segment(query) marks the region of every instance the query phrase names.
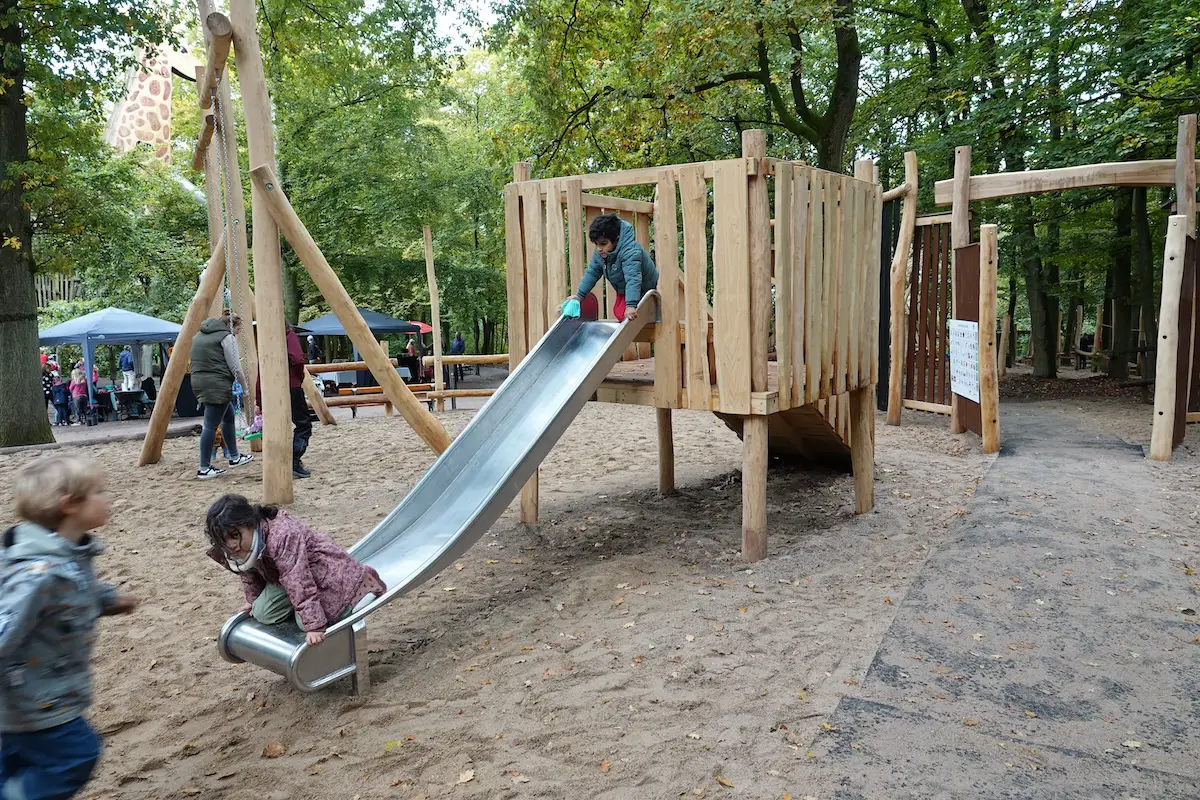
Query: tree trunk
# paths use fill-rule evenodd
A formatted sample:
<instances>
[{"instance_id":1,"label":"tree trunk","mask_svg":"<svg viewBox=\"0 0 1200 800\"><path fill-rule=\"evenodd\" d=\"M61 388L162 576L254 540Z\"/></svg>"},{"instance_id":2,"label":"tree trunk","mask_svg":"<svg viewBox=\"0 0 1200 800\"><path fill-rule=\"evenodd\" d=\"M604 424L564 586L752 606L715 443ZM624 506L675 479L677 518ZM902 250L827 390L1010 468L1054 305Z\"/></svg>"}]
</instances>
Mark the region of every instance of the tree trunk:
<instances>
[{"instance_id":1,"label":"tree trunk","mask_svg":"<svg viewBox=\"0 0 1200 800\"><path fill-rule=\"evenodd\" d=\"M1030 196L1022 196L1013 199L1013 227L1017 240L1017 246L1026 281L1026 288L1031 320L1031 336L1034 352L1034 377L1053 379L1057 377L1057 359L1054 354L1057 350L1059 300L1051 294L1052 282L1038 252L1033 206Z\"/></svg>"},{"instance_id":2,"label":"tree trunk","mask_svg":"<svg viewBox=\"0 0 1200 800\"><path fill-rule=\"evenodd\" d=\"M1147 346L1154 346L1157 339L1155 291L1155 272L1153 258L1153 251L1147 205L1147 190L1144 186L1133 189L1133 226L1136 243L1136 267L1138 300L1142 322L1145 329L1145 341ZM1156 363L1154 351L1144 353L1145 376L1153 380Z\"/></svg>"},{"instance_id":3,"label":"tree trunk","mask_svg":"<svg viewBox=\"0 0 1200 800\"><path fill-rule=\"evenodd\" d=\"M1008 349L1005 355L1007 368L1015 365L1017 357L1016 314L1017 298L1017 283L1016 278L1010 275L1008 280L1009 296L1007 313L1011 330L1008 339Z\"/></svg>"},{"instance_id":4,"label":"tree trunk","mask_svg":"<svg viewBox=\"0 0 1200 800\"><path fill-rule=\"evenodd\" d=\"M41 383L38 343L37 305L33 279L32 228L29 213L22 201L22 175L17 171L28 159L28 139L24 90L23 31L16 21L17 0L0 0L0 17L9 22L0 28L0 44L5 56L0 65L0 75L6 88L0 95L0 206L0 302L0 385L4 390L4 402L0 403L0 447L54 442Z\"/></svg>"},{"instance_id":5,"label":"tree trunk","mask_svg":"<svg viewBox=\"0 0 1200 800\"><path fill-rule=\"evenodd\" d=\"M1128 366L1131 354L1132 318L1131 311L1134 307L1132 292L1132 247L1131 236L1134 189L1122 188L1117 190L1113 203L1114 235L1110 248L1112 259L1112 322L1111 355L1108 372L1110 377L1124 379L1129 377Z\"/></svg>"},{"instance_id":6,"label":"tree trunk","mask_svg":"<svg viewBox=\"0 0 1200 800\"><path fill-rule=\"evenodd\" d=\"M282 271L283 279L283 296L285 321L295 324L299 322L299 315L302 299L295 271L300 266L294 263L285 263Z\"/></svg>"}]
</instances>

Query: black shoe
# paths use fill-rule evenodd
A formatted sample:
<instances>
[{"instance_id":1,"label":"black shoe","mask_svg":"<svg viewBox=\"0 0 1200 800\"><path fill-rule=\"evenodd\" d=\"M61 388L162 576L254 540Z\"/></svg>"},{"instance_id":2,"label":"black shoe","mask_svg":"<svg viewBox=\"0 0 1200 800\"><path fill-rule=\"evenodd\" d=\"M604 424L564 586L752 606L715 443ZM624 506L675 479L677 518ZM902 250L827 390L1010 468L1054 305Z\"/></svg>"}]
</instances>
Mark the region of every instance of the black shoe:
<instances>
[{"instance_id":1,"label":"black shoe","mask_svg":"<svg viewBox=\"0 0 1200 800\"><path fill-rule=\"evenodd\" d=\"M311 472L298 460L296 460L293 465L293 476L296 478L306 478L311 476Z\"/></svg>"}]
</instances>

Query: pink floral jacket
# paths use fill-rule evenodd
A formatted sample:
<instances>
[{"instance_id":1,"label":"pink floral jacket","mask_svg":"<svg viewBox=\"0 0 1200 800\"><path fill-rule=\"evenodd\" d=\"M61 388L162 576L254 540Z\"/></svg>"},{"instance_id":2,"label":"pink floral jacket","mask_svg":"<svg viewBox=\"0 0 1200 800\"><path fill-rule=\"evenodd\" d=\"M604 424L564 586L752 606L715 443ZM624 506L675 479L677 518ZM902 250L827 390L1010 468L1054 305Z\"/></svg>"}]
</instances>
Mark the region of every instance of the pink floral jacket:
<instances>
[{"instance_id":1,"label":"pink floral jacket","mask_svg":"<svg viewBox=\"0 0 1200 800\"><path fill-rule=\"evenodd\" d=\"M252 604L268 584L282 585L297 612L306 632L324 631L330 622L340 617L354 599L367 568L351 556L328 536L313 529L304 522L281 510L273 520L264 520L262 525L265 548L255 569L241 575L247 603ZM221 564L223 555L209 552Z\"/></svg>"}]
</instances>

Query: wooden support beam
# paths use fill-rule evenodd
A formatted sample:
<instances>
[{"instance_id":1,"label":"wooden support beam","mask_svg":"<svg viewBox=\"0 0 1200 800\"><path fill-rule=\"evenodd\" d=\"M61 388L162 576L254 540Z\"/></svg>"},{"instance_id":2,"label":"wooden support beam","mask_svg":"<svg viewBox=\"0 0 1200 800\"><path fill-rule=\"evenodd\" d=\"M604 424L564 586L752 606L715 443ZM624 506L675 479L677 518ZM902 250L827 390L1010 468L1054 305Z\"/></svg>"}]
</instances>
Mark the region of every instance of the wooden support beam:
<instances>
[{"instance_id":1,"label":"wooden support beam","mask_svg":"<svg viewBox=\"0 0 1200 800\"><path fill-rule=\"evenodd\" d=\"M1150 459L1162 461L1171 460L1177 396L1177 366L1182 344L1179 339L1179 317L1184 269L1184 255L1187 236L1188 219L1181 215L1173 215L1168 220L1156 348L1154 411L1150 452Z\"/></svg>"},{"instance_id":2,"label":"wooden support beam","mask_svg":"<svg viewBox=\"0 0 1200 800\"><path fill-rule=\"evenodd\" d=\"M1195 164L1197 137L1197 114L1179 116L1178 125L1177 150L1174 173L1174 182L1176 190L1177 206L1175 213L1185 217L1187 235L1194 238L1196 234L1196 219L1197 205L1196 201L1197 181L1196 169L1189 169L1188 164Z\"/></svg>"},{"instance_id":3,"label":"wooden support beam","mask_svg":"<svg viewBox=\"0 0 1200 800\"><path fill-rule=\"evenodd\" d=\"M971 178L971 148L967 146L955 147L955 154L951 237L952 255L951 253L952 287L957 279L957 273L952 250L970 245L971 235L969 209L970 200L969 191L969 182ZM959 397L951 392L951 410L950 431L955 434L964 433L966 429L959 416ZM956 292L952 291L952 319L958 319Z\"/></svg>"},{"instance_id":4,"label":"wooden support beam","mask_svg":"<svg viewBox=\"0 0 1200 800\"><path fill-rule=\"evenodd\" d=\"M310 405L320 420L324 425L337 425L337 420L330 411L323 395L316 386L311 373L306 372L303 380L302 387Z\"/></svg>"},{"instance_id":5,"label":"wooden support beam","mask_svg":"<svg viewBox=\"0 0 1200 800\"><path fill-rule=\"evenodd\" d=\"M430 299L433 334L434 362L434 382L435 390L439 392L445 388L443 380L442 344L439 293L435 271L432 239L430 226L424 225L423 230L427 282ZM435 409L439 412L444 411L444 400L438 398Z\"/></svg>"},{"instance_id":6,"label":"wooden support beam","mask_svg":"<svg viewBox=\"0 0 1200 800\"><path fill-rule=\"evenodd\" d=\"M904 323L905 311L904 291L906 282L908 264L912 254L912 244L915 231L919 188L917 153L908 150L904 156L906 192L903 201L900 231L896 244L890 269L890 304L891 308L890 329L891 348L889 363L889 386L887 419L888 425L899 426L901 419L902 400L907 351Z\"/></svg>"},{"instance_id":7,"label":"wooden support beam","mask_svg":"<svg viewBox=\"0 0 1200 800\"><path fill-rule=\"evenodd\" d=\"M507 353L499 354L457 355L442 355L441 363L447 365L478 365L509 364L510 358ZM426 367L434 364L434 356L424 356L422 360Z\"/></svg>"},{"instance_id":8,"label":"wooden support beam","mask_svg":"<svg viewBox=\"0 0 1200 800\"><path fill-rule=\"evenodd\" d=\"M792 393L794 381L794 328L795 314L793 305L794 293L793 285L795 272L793 235L795 231L793 203L794 198L793 175L793 164L782 162L777 165L775 179L776 218L780 224L774 229L774 273L776 284L774 311L775 348L777 353L779 402L783 409L792 408Z\"/></svg>"},{"instance_id":9,"label":"wooden support beam","mask_svg":"<svg viewBox=\"0 0 1200 800\"><path fill-rule=\"evenodd\" d=\"M233 39L233 27L229 18L222 13L212 12L207 15L205 20L207 51L207 64L203 77L197 85L200 109L207 109L212 105L213 96L227 63Z\"/></svg>"},{"instance_id":10,"label":"wooden support beam","mask_svg":"<svg viewBox=\"0 0 1200 800\"><path fill-rule=\"evenodd\" d=\"M850 444L856 503L856 513L862 514L870 512L874 505L874 444L873 429L875 386L868 386L850 391Z\"/></svg>"},{"instance_id":11,"label":"wooden support beam","mask_svg":"<svg viewBox=\"0 0 1200 800\"><path fill-rule=\"evenodd\" d=\"M621 211L639 214L654 214L654 202L617 197L613 197L582 192L582 185L579 179L551 179L561 181L564 187L571 182L580 183L580 205L584 208L595 208L614 212ZM549 197L554 190L550 183L545 183L543 192ZM568 189L562 188L560 192L560 196L564 202L569 201Z\"/></svg>"},{"instance_id":12,"label":"wooden support beam","mask_svg":"<svg viewBox=\"0 0 1200 800\"><path fill-rule=\"evenodd\" d=\"M536 343L528 337L529 317L533 310L532 304L526 302L528 276L526 247L530 244L526 239L525 223L528 212L520 206L526 201L518 187L511 185L505 189L506 257L507 266L508 314L510 366L515 369ZM539 497L539 468L522 488L520 500L520 519L523 524L537 524ZM513 182L518 183L531 180L531 166L529 162L517 162L513 168Z\"/></svg>"},{"instance_id":13,"label":"wooden support beam","mask_svg":"<svg viewBox=\"0 0 1200 800\"><path fill-rule=\"evenodd\" d=\"M495 393L496 389L492 388L479 388L475 389L469 389L433 390L427 392L426 396L432 399L467 398L472 397L490 397Z\"/></svg>"},{"instance_id":14,"label":"wooden support beam","mask_svg":"<svg viewBox=\"0 0 1200 800\"><path fill-rule=\"evenodd\" d=\"M198 139L193 151L192 166L194 170L201 172L207 172L206 158L216 126L214 113L210 112L204 114Z\"/></svg>"},{"instance_id":15,"label":"wooden support beam","mask_svg":"<svg viewBox=\"0 0 1200 800\"><path fill-rule=\"evenodd\" d=\"M711 326L707 323L708 249L706 228L708 211L707 189L701 170L695 169L680 170L679 177L683 224L684 250L684 335L686 363L687 408L708 409L711 396L711 380L708 342L711 335Z\"/></svg>"},{"instance_id":16,"label":"wooden support beam","mask_svg":"<svg viewBox=\"0 0 1200 800\"><path fill-rule=\"evenodd\" d=\"M916 185L906 179L906 182L899 186L893 188L882 193L881 200L884 203L899 199L911 197L915 200L916 190ZM906 165L906 176L907 174L907 163Z\"/></svg>"},{"instance_id":17,"label":"wooden support beam","mask_svg":"<svg viewBox=\"0 0 1200 800\"><path fill-rule=\"evenodd\" d=\"M541 194L546 194L546 186L552 181L580 181L582 191L603 190L655 184L658 180L658 173L663 169L670 169L678 181L678 173L683 169L699 168L706 179L714 179L716 167L721 161L708 161L662 167L650 167L603 173L569 176L560 178L539 180ZM744 174L748 176L770 175L772 167L772 159L746 159L744 166ZM524 177L513 176L515 182L530 180L527 171Z\"/></svg>"},{"instance_id":18,"label":"wooden support beam","mask_svg":"<svg viewBox=\"0 0 1200 800\"><path fill-rule=\"evenodd\" d=\"M657 190L658 215L655 230L655 256L660 275L661 319L661 330L656 332L657 340L654 362L656 405L661 409L678 408L683 384L681 329L683 295L680 286L682 278L679 268L676 187L675 178L666 170L662 170ZM668 411L666 425L670 426L670 416Z\"/></svg>"},{"instance_id":19,"label":"wooden support beam","mask_svg":"<svg viewBox=\"0 0 1200 800\"><path fill-rule=\"evenodd\" d=\"M140 453L139 466L160 462L163 445L183 377L187 372L192 341L206 317L219 290L224 269L225 238L219 237L210 257L201 273L197 291L190 303L164 372Z\"/></svg>"},{"instance_id":20,"label":"wooden support beam","mask_svg":"<svg viewBox=\"0 0 1200 800\"><path fill-rule=\"evenodd\" d=\"M759 561L767 556L767 484L768 462L768 418L764 416L748 416L743 418L743 446L742 493L743 511L742 534L742 558L748 562Z\"/></svg>"},{"instance_id":21,"label":"wooden support beam","mask_svg":"<svg viewBox=\"0 0 1200 800\"><path fill-rule=\"evenodd\" d=\"M258 371L263 395L259 402L263 417L263 497L266 504L290 504L293 500L292 431L287 371L286 331L283 304L282 264L278 226L267 209L261 185L252 188L252 209L254 217L253 259L255 270L256 308L258 325L257 346L262 356ZM236 63L243 104L250 163L275 164L275 147L270 101L257 32L257 5L255 0L230 0ZM220 132L232 131L231 103L226 102L227 81L222 81ZM242 200L240 177L234 183L232 163L225 183L233 189L225 193L227 201ZM239 344L251 339L249 320L244 318L246 335ZM237 151L235 147L229 154L229 160L235 163ZM253 403L253 389L247 389L247 402ZM240 272L248 290L248 270ZM230 225L241 223L230 216ZM239 288L231 288L234 295L239 294Z\"/></svg>"},{"instance_id":22,"label":"wooden support beam","mask_svg":"<svg viewBox=\"0 0 1200 800\"><path fill-rule=\"evenodd\" d=\"M951 406L947 404L928 403L928 402L905 399L903 403L904 408L914 410L932 413L947 415L951 414Z\"/></svg>"},{"instance_id":23,"label":"wooden support beam","mask_svg":"<svg viewBox=\"0 0 1200 800\"><path fill-rule=\"evenodd\" d=\"M748 198L748 185L743 164L735 161L716 162L716 176L713 182L713 211L714 339L717 362L717 376L721 405L719 410L727 414L744 415L749 413L749 399L752 388L752 335ZM689 320L688 330L694 329Z\"/></svg>"},{"instance_id":24,"label":"wooden support beam","mask_svg":"<svg viewBox=\"0 0 1200 800\"><path fill-rule=\"evenodd\" d=\"M1084 188L1117 187L1172 186L1176 184L1176 161L1169 159L1105 163L1050 169L971 176L969 188L969 201L981 201L1014 196ZM953 203L953 179L936 181L934 201L939 207ZM1195 172L1200 172L1200 159L1193 162Z\"/></svg>"},{"instance_id":25,"label":"wooden support beam","mask_svg":"<svg viewBox=\"0 0 1200 800\"><path fill-rule=\"evenodd\" d=\"M995 224L981 225L980 240L979 341L979 387L983 453L998 453L1001 445L1000 434L996 334L997 276L998 268L998 228Z\"/></svg>"},{"instance_id":26,"label":"wooden support beam","mask_svg":"<svg viewBox=\"0 0 1200 800\"><path fill-rule=\"evenodd\" d=\"M656 416L658 443L658 491L660 496L667 496L675 492L675 464L673 440L672 413L671 408L656 408Z\"/></svg>"},{"instance_id":27,"label":"wooden support beam","mask_svg":"<svg viewBox=\"0 0 1200 800\"><path fill-rule=\"evenodd\" d=\"M292 207L269 166L260 165L251 170L253 184L261 193L265 210L269 212L337 317L385 393L416 433L439 455L450 445L450 437L442 426L414 396L391 365L390 359L376 340L335 273Z\"/></svg>"}]
</instances>

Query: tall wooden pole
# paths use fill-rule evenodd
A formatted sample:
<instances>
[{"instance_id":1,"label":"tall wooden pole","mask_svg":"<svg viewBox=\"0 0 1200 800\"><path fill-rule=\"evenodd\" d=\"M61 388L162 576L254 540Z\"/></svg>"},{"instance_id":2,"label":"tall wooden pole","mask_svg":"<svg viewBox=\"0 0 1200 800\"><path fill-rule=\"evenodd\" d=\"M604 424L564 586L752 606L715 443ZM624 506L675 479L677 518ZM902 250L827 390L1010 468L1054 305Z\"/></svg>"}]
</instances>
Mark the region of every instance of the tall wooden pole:
<instances>
[{"instance_id":1,"label":"tall wooden pole","mask_svg":"<svg viewBox=\"0 0 1200 800\"><path fill-rule=\"evenodd\" d=\"M435 272L431 231L427 224L423 229L427 280L430 298L431 312L434 344L434 383L435 389L439 394L444 388L442 354L442 339L438 285ZM436 400L436 408L439 413L444 411L444 400L439 396Z\"/></svg>"},{"instance_id":2,"label":"tall wooden pole","mask_svg":"<svg viewBox=\"0 0 1200 800\"><path fill-rule=\"evenodd\" d=\"M1178 360L1184 348L1179 336L1179 316L1184 268L1184 257L1187 234L1187 218L1181 215L1173 215L1168 220L1156 350L1154 413L1150 453L1151 460L1169 461L1172 456L1178 386L1177 373Z\"/></svg>"},{"instance_id":3,"label":"tall wooden pole","mask_svg":"<svg viewBox=\"0 0 1200 800\"><path fill-rule=\"evenodd\" d=\"M525 232L524 223L527 213L517 213L515 221L506 210L506 227L510 228L508 235L510 261L512 257L513 241L521 245L518 263L508 265L510 278L515 278L508 283L509 296L510 360L510 369L514 369L536 343L529 336L530 323L528 318L531 313L542 313L541 308L531 308L526 298L528 276L524 272ZM520 519L523 524L536 524L539 512L539 467L522 489L520 501ZM517 162L513 168L513 182L518 183L531 180L531 166L529 162ZM514 268L518 270L521 277L518 281L511 273Z\"/></svg>"},{"instance_id":4,"label":"tall wooden pole","mask_svg":"<svg viewBox=\"0 0 1200 800\"><path fill-rule=\"evenodd\" d=\"M918 203L918 165L916 153L909 150L904 157L906 192L902 200L903 204L900 232L894 253L890 270L890 328L891 350L889 365L889 387L887 421L889 425L898 426L901 420L903 381L907 351L904 326L905 306L904 292L908 262L911 255Z\"/></svg>"},{"instance_id":5,"label":"tall wooden pole","mask_svg":"<svg viewBox=\"0 0 1200 800\"><path fill-rule=\"evenodd\" d=\"M979 313L979 383L983 453L995 453L1000 451L1000 436L996 334L997 279L998 265L998 229L996 225L981 225Z\"/></svg>"},{"instance_id":6,"label":"tall wooden pole","mask_svg":"<svg viewBox=\"0 0 1200 800\"><path fill-rule=\"evenodd\" d=\"M960 146L955 148L955 159L953 184L951 230L952 260L952 286L957 282L957 269L954 262L953 249L969 246L971 236L969 216L971 161L971 146ZM950 429L952 433L960 434L966 431L965 425L960 421L959 397L951 392L951 406ZM951 292L952 300L952 318L958 319L956 295L952 287Z\"/></svg>"},{"instance_id":7,"label":"tall wooden pole","mask_svg":"<svg viewBox=\"0 0 1200 800\"><path fill-rule=\"evenodd\" d=\"M767 180L763 167L766 156L766 133L762 130L747 130L742 137L743 157L757 159L759 167L757 174L748 178L750 326L750 372L751 392L765 392L767 388L767 366L769 333L771 318L771 211ZM743 505L742 552L744 561L755 561L764 558L767 552L767 510L768 420L764 415L748 415L743 420Z\"/></svg>"},{"instance_id":8,"label":"tall wooden pole","mask_svg":"<svg viewBox=\"0 0 1200 800\"><path fill-rule=\"evenodd\" d=\"M262 398L264 459L263 472L263 495L265 503L286 504L293 501L293 458L289 384L283 297L282 265L278 226L269 211L259 185L252 187L252 209L255 227L253 241L258 330ZM256 4L253 0L231 0L231 15L236 62L244 108L250 163L274 165L275 153L270 101L257 33ZM229 191L226 199L241 198L241 191ZM240 182L229 186L240 189Z\"/></svg>"}]
</instances>

